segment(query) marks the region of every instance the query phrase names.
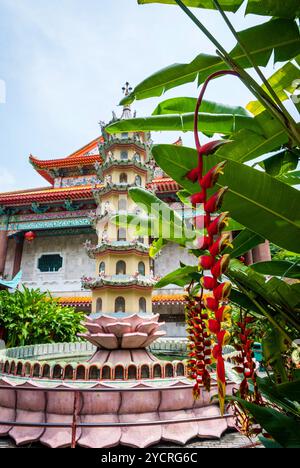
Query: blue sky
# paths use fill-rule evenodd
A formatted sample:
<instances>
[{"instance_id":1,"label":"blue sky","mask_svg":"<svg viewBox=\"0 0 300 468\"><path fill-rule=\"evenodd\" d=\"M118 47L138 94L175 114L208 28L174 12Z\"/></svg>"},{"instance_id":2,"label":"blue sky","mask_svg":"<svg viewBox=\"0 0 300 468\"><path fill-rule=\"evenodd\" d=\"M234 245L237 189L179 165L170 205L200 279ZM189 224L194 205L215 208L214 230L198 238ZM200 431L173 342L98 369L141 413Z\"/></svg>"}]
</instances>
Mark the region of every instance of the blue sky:
<instances>
[{"instance_id":1,"label":"blue sky","mask_svg":"<svg viewBox=\"0 0 300 468\"><path fill-rule=\"evenodd\" d=\"M4 83L6 90L6 102L0 105L0 191L48 185L33 169L27 160L30 153L41 159L46 159L66 156L99 135L98 120L109 121L121 97L121 87L127 79L134 86L155 71L174 62L189 62L200 52L214 53L214 47L177 7L158 5L138 6L135 0L0 0L0 95ZM226 77L212 84L206 98L229 104L245 104L252 98L239 82ZM196 11L210 30L230 49L235 42L216 12L200 10ZM135 107L139 115L150 114L158 102L167 97L178 95L196 96L196 84L191 84L168 92L164 97L136 102ZM245 20L242 10L231 18L237 29L243 29L263 21L262 17L247 16ZM154 142L173 142L180 134L158 133L153 135ZM191 137L184 134L184 142L191 143ZM272 73L272 64L267 72Z\"/></svg>"}]
</instances>

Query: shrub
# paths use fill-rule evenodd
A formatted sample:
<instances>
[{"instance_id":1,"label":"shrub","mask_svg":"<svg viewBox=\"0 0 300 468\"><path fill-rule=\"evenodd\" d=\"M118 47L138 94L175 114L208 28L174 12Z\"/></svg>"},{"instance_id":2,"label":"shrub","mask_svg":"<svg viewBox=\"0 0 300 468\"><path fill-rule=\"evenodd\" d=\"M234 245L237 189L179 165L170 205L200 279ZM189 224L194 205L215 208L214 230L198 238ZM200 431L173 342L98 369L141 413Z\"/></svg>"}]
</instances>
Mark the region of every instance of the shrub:
<instances>
[{"instance_id":1,"label":"shrub","mask_svg":"<svg viewBox=\"0 0 300 468\"><path fill-rule=\"evenodd\" d=\"M57 342L71 342L77 340L77 334L84 330L81 324L83 317L83 312L76 312L74 308L61 306L58 301L47 292L42 292L38 289L31 289L24 287L23 290L18 290L12 294L7 291L0 291L0 326L5 328L7 345L9 347L22 346L36 344L43 344Z\"/></svg>"}]
</instances>

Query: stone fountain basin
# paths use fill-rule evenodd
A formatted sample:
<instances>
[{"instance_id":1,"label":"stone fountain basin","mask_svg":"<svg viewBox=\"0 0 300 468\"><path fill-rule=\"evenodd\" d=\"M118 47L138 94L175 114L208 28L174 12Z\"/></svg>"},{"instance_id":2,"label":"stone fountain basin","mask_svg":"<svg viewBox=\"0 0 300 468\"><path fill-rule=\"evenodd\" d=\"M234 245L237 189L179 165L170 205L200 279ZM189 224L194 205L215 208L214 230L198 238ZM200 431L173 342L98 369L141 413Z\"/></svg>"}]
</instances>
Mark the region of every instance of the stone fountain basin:
<instances>
[{"instance_id":1,"label":"stone fountain basin","mask_svg":"<svg viewBox=\"0 0 300 468\"><path fill-rule=\"evenodd\" d=\"M161 379L136 382L123 381L89 382L56 381L4 376L0 374L0 400L0 420L6 424L0 424L0 437L11 436L18 445L39 442L51 448L66 447L71 445L72 432L71 427L56 428L34 427L13 427L12 423L57 423L72 424L74 408L74 394L78 394L77 410L78 414L78 423L101 424L132 423L128 427L77 427L76 441L79 446L90 448L107 448L122 445L138 448L142 448L165 441L183 445L193 438L219 438L229 428L233 427L232 418L220 418L219 407L211 402L211 397L217 393L217 386L214 382L210 392L202 389L200 399L195 401L192 392L192 386L189 380L185 378ZM189 421L173 424L169 421L185 419ZM144 421L157 423L154 425L138 425ZM196 418L210 418L203 421L191 421ZM229 384L227 390L229 394L232 390L233 384Z\"/></svg>"}]
</instances>

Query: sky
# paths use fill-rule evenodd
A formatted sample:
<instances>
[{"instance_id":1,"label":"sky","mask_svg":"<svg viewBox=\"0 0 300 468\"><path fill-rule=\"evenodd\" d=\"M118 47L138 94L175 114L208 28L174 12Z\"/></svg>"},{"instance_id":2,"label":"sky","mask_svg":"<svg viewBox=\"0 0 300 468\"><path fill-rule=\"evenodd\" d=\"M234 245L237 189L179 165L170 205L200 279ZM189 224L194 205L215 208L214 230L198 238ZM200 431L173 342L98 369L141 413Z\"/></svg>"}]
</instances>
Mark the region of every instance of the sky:
<instances>
[{"instance_id":1,"label":"sky","mask_svg":"<svg viewBox=\"0 0 300 468\"><path fill-rule=\"evenodd\" d=\"M48 185L31 166L28 160L30 153L42 160L63 157L82 147L100 134L99 121L110 121L112 109L121 114L117 106L122 96L121 88L127 80L134 86L157 70L176 62L189 62L200 53L214 54L215 48L208 40L177 7L168 5L138 5L136 0L0 0L0 192ZM231 105L246 105L252 98L248 90L234 78L227 77L214 81L208 89L206 98ZM235 41L216 11L194 10L228 50L235 46ZM150 115L158 103L167 98L177 96L197 96L197 85L193 83L170 91L161 97L137 102L133 105L139 116ZM243 8L230 18L238 30L263 22L266 18L250 15L244 16ZM179 133L153 133L154 143L172 143L179 137ZM184 134L183 139L186 144L192 144L191 135ZM273 72L273 65L269 64L267 75Z\"/></svg>"}]
</instances>

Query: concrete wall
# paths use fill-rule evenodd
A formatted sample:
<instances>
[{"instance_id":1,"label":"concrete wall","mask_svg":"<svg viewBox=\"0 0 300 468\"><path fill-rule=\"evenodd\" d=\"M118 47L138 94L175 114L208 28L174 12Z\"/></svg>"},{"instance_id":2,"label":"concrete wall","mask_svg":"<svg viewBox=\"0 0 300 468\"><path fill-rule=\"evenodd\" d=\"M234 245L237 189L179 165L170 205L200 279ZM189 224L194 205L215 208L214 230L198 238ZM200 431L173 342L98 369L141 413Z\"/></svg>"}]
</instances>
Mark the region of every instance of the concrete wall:
<instances>
[{"instance_id":1,"label":"concrete wall","mask_svg":"<svg viewBox=\"0 0 300 468\"><path fill-rule=\"evenodd\" d=\"M52 237L38 237L31 243L25 241L21 266L23 273L23 282L27 287L34 288L39 288L42 290L49 290L56 295L64 296L77 295L86 295L86 292L83 293L81 289L81 278L83 275L88 276L94 276L95 272L95 261L89 258L83 248L83 244L87 238L91 240L94 245L97 240L96 235L88 234L81 235L72 235ZM39 258L44 254L60 254L63 259L63 265L60 271L43 273L37 267ZM12 263L9 260L7 267Z\"/></svg>"},{"instance_id":2,"label":"concrete wall","mask_svg":"<svg viewBox=\"0 0 300 468\"><path fill-rule=\"evenodd\" d=\"M155 260L155 267L154 272L156 276L160 276L162 277L176 269L180 267L180 262L189 265L197 265L197 259L193 255L189 254L187 250L178 246L178 245L174 243L170 243L164 247L160 254Z\"/></svg>"}]
</instances>

